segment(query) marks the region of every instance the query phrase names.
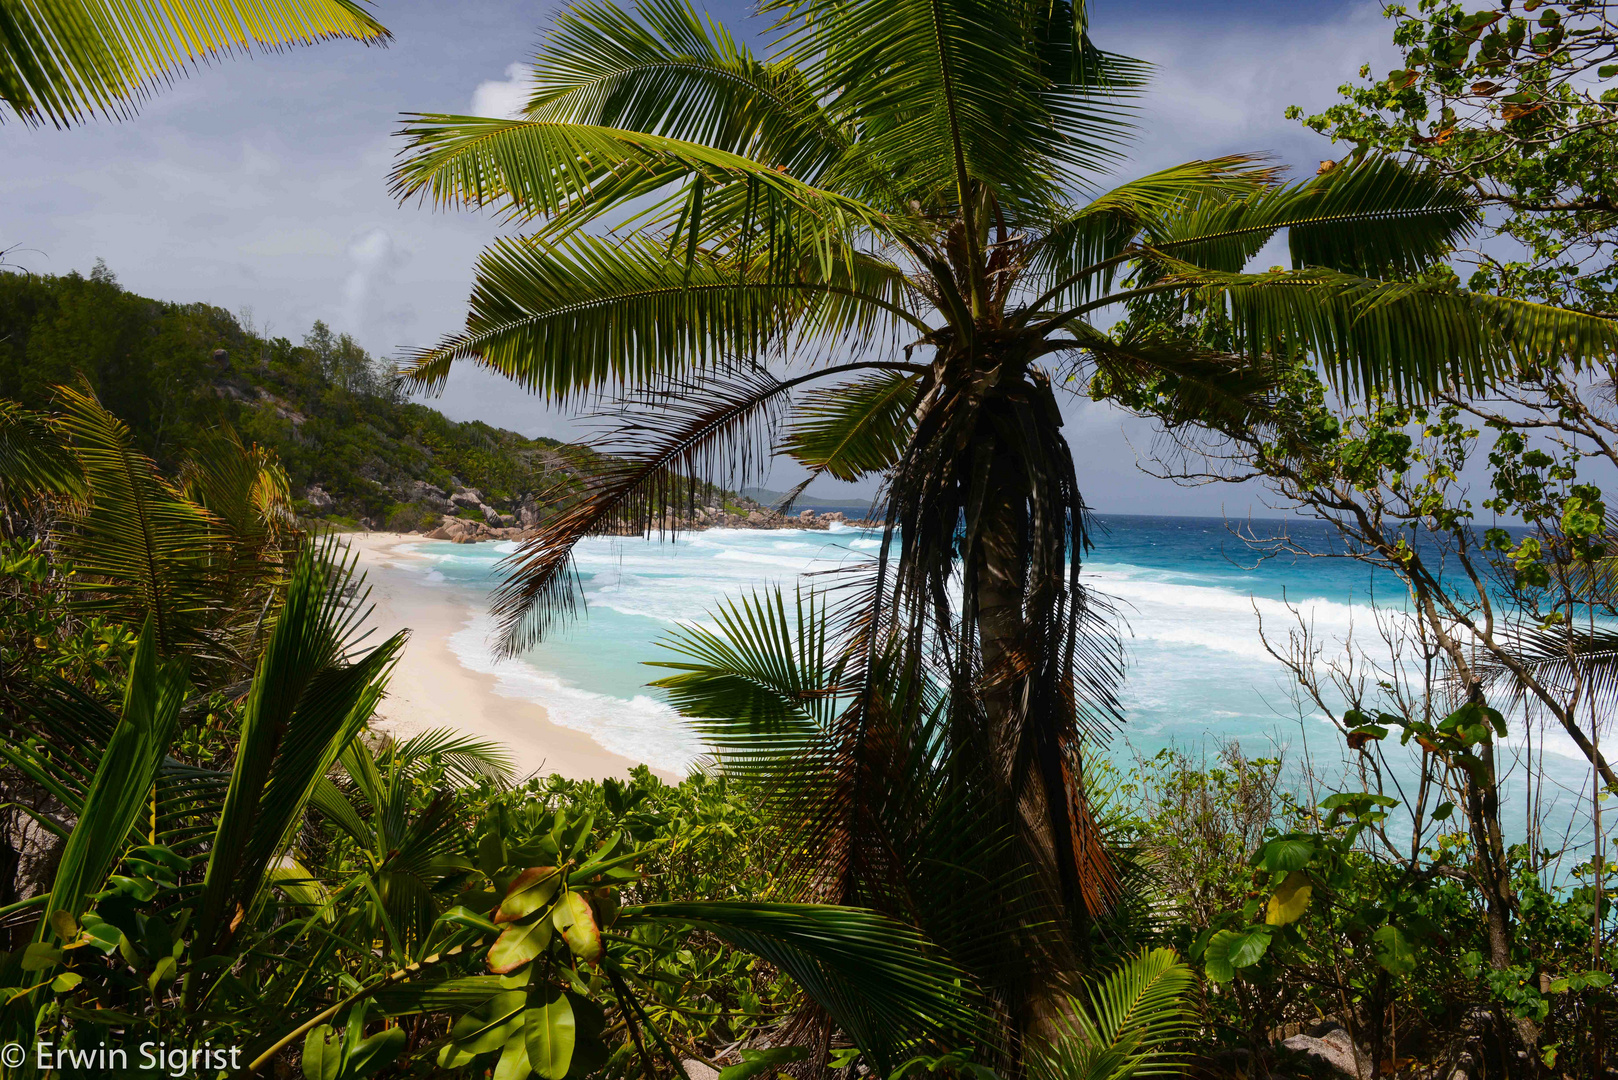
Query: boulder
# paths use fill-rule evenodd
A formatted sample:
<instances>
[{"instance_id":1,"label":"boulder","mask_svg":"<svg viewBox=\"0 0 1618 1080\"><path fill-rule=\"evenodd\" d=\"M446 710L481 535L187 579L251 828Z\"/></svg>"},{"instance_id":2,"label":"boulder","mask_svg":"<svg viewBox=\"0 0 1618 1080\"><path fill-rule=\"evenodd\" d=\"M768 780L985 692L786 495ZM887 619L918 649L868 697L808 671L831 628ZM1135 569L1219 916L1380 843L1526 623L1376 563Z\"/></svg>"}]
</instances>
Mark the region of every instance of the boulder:
<instances>
[{"instance_id":1,"label":"boulder","mask_svg":"<svg viewBox=\"0 0 1618 1080\"><path fill-rule=\"evenodd\" d=\"M403 501L422 504L438 512L449 511L453 505L445 492L441 488L419 479L400 484L398 489Z\"/></svg>"},{"instance_id":2,"label":"boulder","mask_svg":"<svg viewBox=\"0 0 1618 1080\"><path fill-rule=\"evenodd\" d=\"M1318 1038L1310 1035L1298 1034L1281 1042L1284 1047L1322 1059L1343 1075L1359 1078L1368 1078L1372 1076L1371 1063L1368 1058L1358 1052L1345 1030L1337 1028Z\"/></svg>"},{"instance_id":3,"label":"boulder","mask_svg":"<svg viewBox=\"0 0 1618 1080\"><path fill-rule=\"evenodd\" d=\"M541 520L541 513L538 507L531 503L526 503L518 509L517 517L518 522L523 529L532 529L537 527Z\"/></svg>"},{"instance_id":4,"label":"boulder","mask_svg":"<svg viewBox=\"0 0 1618 1080\"><path fill-rule=\"evenodd\" d=\"M798 514L798 520L806 522L812 522L816 517L816 512L812 509L805 509Z\"/></svg>"},{"instance_id":5,"label":"boulder","mask_svg":"<svg viewBox=\"0 0 1618 1080\"><path fill-rule=\"evenodd\" d=\"M450 535L444 526L440 526L425 534L425 539L438 540L445 540L450 539Z\"/></svg>"},{"instance_id":6,"label":"boulder","mask_svg":"<svg viewBox=\"0 0 1618 1080\"><path fill-rule=\"evenodd\" d=\"M481 494L477 489L459 488L449 496L449 501L456 506L469 509L477 509L482 507L484 501Z\"/></svg>"},{"instance_id":7,"label":"boulder","mask_svg":"<svg viewBox=\"0 0 1618 1080\"><path fill-rule=\"evenodd\" d=\"M758 526L766 524L770 518L762 511L758 510L753 510L747 514L745 520L748 524Z\"/></svg>"},{"instance_id":8,"label":"boulder","mask_svg":"<svg viewBox=\"0 0 1618 1080\"><path fill-rule=\"evenodd\" d=\"M305 492L304 499L316 513L323 513L329 511L336 505L336 500L319 485L312 485Z\"/></svg>"},{"instance_id":9,"label":"boulder","mask_svg":"<svg viewBox=\"0 0 1618 1080\"><path fill-rule=\"evenodd\" d=\"M834 511L823 515L823 519L828 522L846 522L846 517L844 513L839 511Z\"/></svg>"},{"instance_id":10,"label":"boulder","mask_svg":"<svg viewBox=\"0 0 1618 1080\"><path fill-rule=\"evenodd\" d=\"M492 507L486 505L482 505L476 508L482 513L486 524L493 526L500 525L502 516L499 512Z\"/></svg>"}]
</instances>

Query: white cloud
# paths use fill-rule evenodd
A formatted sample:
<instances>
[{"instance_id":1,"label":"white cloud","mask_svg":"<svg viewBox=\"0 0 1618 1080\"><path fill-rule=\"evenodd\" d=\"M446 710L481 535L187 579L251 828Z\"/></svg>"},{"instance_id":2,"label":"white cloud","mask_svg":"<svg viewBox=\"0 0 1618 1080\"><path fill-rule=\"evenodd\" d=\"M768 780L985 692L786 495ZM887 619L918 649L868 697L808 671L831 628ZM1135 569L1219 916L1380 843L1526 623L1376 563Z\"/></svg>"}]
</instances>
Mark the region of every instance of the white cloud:
<instances>
[{"instance_id":1,"label":"white cloud","mask_svg":"<svg viewBox=\"0 0 1618 1080\"><path fill-rule=\"evenodd\" d=\"M472 96L471 113L476 116L514 118L518 116L526 104L533 86L531 65L524 63L512 63L506 69L506 79L485 81L477 86Z\"/></svg>"},{"instance_id":2,"label":"white cloud","mask_svg":"<svg viewBox=\"0 0 1618 1080\"><path fill-rule=\"evenodd\" d=\"M1123 23L1104 36L1106 46L1152 62L1155 76L1140 104L1140 130L1124 171L1134 175L1190 159L1236 152L1268 152L1296 168L1313 167L1321 158L1339 156L1329 142L1282 115L1287 106L1297 104L1308 113L1319 112L1337 100L1337 86L1356 80L1362 63L1384 71L1398 55L1391 43L1392 28L1376 2L1364 2L1310 24L1269 27L1253 23L1232 23L1227 30L1210 21Z\"/></svg>"},{"instance_id":3,"label":"white cloud","mask_svg":"<svg viewBox=\"0 0 1618 1080\"><path fill-rule=\"evenodd\" d=\"M347 255L352 267L344 282L341 327L350 328L362 339L375 336L385 328L395 333L412 319L407 310L388 310L386 306L397 290L398 272L410 259L387 230L374 227L348 244Z\"/></svg>"}]
</instances>

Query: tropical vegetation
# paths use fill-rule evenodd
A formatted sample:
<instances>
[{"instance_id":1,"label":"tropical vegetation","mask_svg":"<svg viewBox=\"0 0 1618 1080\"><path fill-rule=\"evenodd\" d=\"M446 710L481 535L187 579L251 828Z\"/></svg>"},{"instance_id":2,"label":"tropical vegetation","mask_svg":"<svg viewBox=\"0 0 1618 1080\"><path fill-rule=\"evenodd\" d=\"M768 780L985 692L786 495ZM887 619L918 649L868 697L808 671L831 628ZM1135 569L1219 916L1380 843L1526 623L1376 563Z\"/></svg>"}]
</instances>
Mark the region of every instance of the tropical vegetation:
<instances>
[{"instance_id":1,"label":"tropical vegetation","mask_svg":"<svg viewBox=\"0 0 1618 1080\"><path fill-rule=\"evenodd\" d=\"M284 472L293 506L304 515L347 528L431 529L446 515L472 512L447 498L461 488L477 491L483 504L514 518L529 510L530 520L577 500L592 450L545 437L531 438L475 421L459 423L398 393L385 367L350 338L317 322L298 342L255 327L250 311L236 316L214 306L152 301L124 290L104 265L85 276L0 273L0 396L37 413L60 405L57 387L84 385L128 423L133 447L171 472L201 453L224 428L273 454Z\"/></svg>"},{"instance_id":2,"label":"tropical vegetation","mask_svg":"<svg viewBox=\"0 0 1618 1080\"><path fill-rule=\"evenodd\" d=\"M497 209L532 232L495 242L479 261L466 329L407 357L402 375L429 389L470 360L564 406L606 397L619 425L590 451L449 422L406 396L355 343L319 325L297 346L217 311L133 298L107 274L0 280L0 1040L67 1054L2 1066L23 1076L107 1073L106 1049L160 1044L197 1075L609 1077L1119 1078L1137 1076L1600 1076L1610 1074L1615 867L1602 815L1615 781L1602 737L1613 703L1615 347L1607 256L1612 34L1592 2L1390 10L1405 66L1306 122L1353 147L1296 183L1256 156L1199 161L1116 184L1144 66L1092 43L1085 5L932 0L771 0L776 40L765 55L679 0L583 1L561 11L540 49L531 100L517 119L414 114L392 180L400 198ZM875 557L838 575L738 596L664 638L653 680L714 751L687 780L516 777L503 748L439 728L405 739L371 725L408 638L369 639L364 575L311 510L414 525L423 487L475 483L513 504L558 485L495 602L506 651L518 652L575 610L571 549L586 534L663 526L717 485L740 488L782 453L816 476L879 481L884 518ZM1123 654L1113 612L1079 577L1091 528L1060 405L1072 392L1157 420L1161 472L1190 483L1248 480L1333 531L1330 552L1246 529L1260 555L1358 559L1408 596L1329 651L1307 622L1263 629L1300 721L1335 733L1328 751L1255 757L1238 745L1132 759L1114 742ZM163 7L82 15L134 37L57 35L56 67L17 92L16 53L0 53L0 92L27 119L63 122L137 98L164 63L216 47L139 29ZM1569 813L1545 770L1547 731L1591 770ZM259 13L285 35L344 34L337 10ZM1249 272L1261 249L1283 237L1291 265Z\"/></svg>"},{"instance_id":3,"label":"tropical vegetation","mask_svg":"<svg viewBox=\"0 0 1618 1080\"><path fill-rule=\"evenodd\" d=\"M494 607L511 653L544 635L573 608L572 545L602 527L646 526L699 479L748 475L782 453L816 477L881 478L886 522L879 554L840 585L815 595L756 597L679 636L677 672L659 683L712 740L727 771L768 789L801 897L871 905L920 926L983 987L1007 1034L995 1062L1009 1068L1055 1023L1073 980L1107 954L1131 872L1108 848L1083 782L1086 755L1120 719L1115 689L1122 665L1104 604L1080 583L1088 516L1057 396L1065 388L1153 413L1173 430L1239 431L1286 454L1332 453L1341 431L1332 418L1290 408L1299 380L1320 378L1345 401L1423 401L1441 393L1476 394L1532 366L1586 367L1613 354L1618 324L1578 309L1458 285L1445 260L1485 226L1483 204L1453 175L1369 146L1297 183L1250 155L1191 162L1109 188L1145 69L1092 43L1084 4L775 1L769 54L678 0L576 3L558 15L534 65L530 100L515 119L419 114L407 119L393 185L400 199L497 210L536 229L492 244L479 260L465 329L408 356L403 372L420 387L440 386L455 362L476 362L559 404L593 392L616 394L626 419L604 444L619 452L583 501L515 553ZM1283 234L1291 264L1253 274L1247 263ZM962 893L982 899L963 922Z\"/></svg>"},{"instance_id":4,"label":"tropical vegetation","mask_svg":"<svg viewBox=\"0 0 1618 1080\"><path fill-rule=\"evenodd\" d=\"M117 119L133 114L144 100L199 64L237 54L272 51L338 38L385 46L390 34L356 0L309 0L294 6L220 0L162 0L137 6L99 0L9 0L0 12L0 122L9 114L29 123L68 127L98 115Z\"/></svg>"}]
</instances>

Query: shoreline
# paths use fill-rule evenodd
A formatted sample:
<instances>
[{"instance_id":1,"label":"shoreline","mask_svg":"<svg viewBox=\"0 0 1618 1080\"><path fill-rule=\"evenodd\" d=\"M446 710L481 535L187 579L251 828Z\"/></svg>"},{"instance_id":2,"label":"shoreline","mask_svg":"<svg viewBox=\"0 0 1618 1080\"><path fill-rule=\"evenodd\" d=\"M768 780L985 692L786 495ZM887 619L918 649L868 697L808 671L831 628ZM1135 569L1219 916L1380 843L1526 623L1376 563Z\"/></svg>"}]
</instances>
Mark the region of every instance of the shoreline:
<instances>
[{"instance_id":1,"label":"shoreline","mask_svg":"<svg viewBox=\"0 0 1618 1080\"><path fill-rule=\"evenodd\" d=\"M518 778L555 773L574 780L625 777L639 762L605 749L586 732L556 724L541 703L498 693L498 677L466 668L450 646L450 638L479 613L476 607L451 589L427 585L390 562L413 557L397 550L403 544L422 541L421 535L380 532L344 533L365 575L373 610L367 622L378 642L405 628L412 631L372 722L374 730L406 739L429 729L443 727L500 744L510 755ZM656 767L652 771L671 784L682 779Z\"/></svg>"}]
</instances>

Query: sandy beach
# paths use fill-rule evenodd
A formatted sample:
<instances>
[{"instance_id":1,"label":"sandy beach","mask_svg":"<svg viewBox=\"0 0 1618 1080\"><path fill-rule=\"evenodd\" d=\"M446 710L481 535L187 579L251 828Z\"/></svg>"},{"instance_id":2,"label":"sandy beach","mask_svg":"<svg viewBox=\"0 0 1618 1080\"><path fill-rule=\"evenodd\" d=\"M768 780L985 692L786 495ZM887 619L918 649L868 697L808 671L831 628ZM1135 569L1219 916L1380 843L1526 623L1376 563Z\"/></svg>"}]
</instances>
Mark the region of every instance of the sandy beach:
<instances>
[{"instance_id":1,"label":"sandy beach","mask_svg":"<svg viewBox=\"0 0 1618 1080\"><path fill-rule=\"evenodd\" d=\"M476 612L467 599L452 590L428 585L394 564L412 556L399 548L420 538L389 533L357 533L346 536L366 573L375 610L370 622L379 641L406 627L412 632L374 723L378 729L405 738L431 728L444 727L502 743L512 756L519 776L556 773L580 780L626 775L637 762L604 749L586 733L552 723L542 705L496 692L496 677L464 668L448 644L450 636L463 628Z\"/></svg>"}]
</instances>

